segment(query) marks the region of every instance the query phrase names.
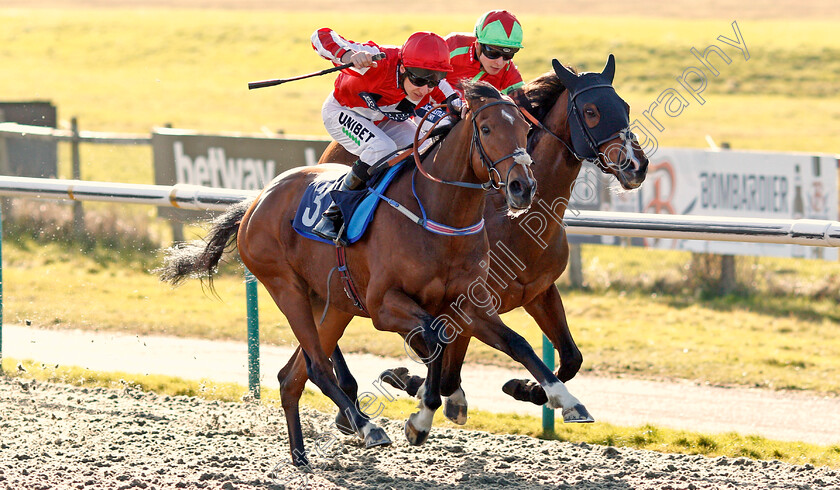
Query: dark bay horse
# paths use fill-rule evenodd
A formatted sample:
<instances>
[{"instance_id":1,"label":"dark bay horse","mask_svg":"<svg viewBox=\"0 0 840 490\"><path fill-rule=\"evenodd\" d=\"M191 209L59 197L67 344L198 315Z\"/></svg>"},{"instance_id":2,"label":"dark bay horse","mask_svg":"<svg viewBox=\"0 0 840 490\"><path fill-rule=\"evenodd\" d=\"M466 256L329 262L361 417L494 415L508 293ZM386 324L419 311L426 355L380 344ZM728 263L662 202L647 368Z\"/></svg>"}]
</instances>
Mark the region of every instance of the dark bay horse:
<instances>
[{"instance_id":1,"label":"dark bay horse","mask_svg":"<svg viewBox=\"0 0 840 490\"><path fill-rule=\"evenodd\" d=\"M602 72L576 74L554 59L554 70L526 84L517 104L537 120L528 139L528 150L534 162L533 169L538 185L535 203L529 212L510 220L505 203L495 194L489 192L484 214L490 246L488 284L493 287L492 306L501 314L521 306L531 315L559 353L560 365L555 375L564 382L574 377L582 363L582 355L571 334L560 295L554 284L567 267L569 247L562 220L584 159L592 161L605 173L613 175L624 189L631 190L640 186L646 177L648 160L629 129L629 107L612 88L616 62L611 54ZM443 394L454 393L447 401L444 413L456 423L466 422L466 402L462 391L457 386L457 376L469 339L458 338L448 349L444 369L450 373L444 379ZM518 399L543 404L547 400L543 388L520 380L512 380L504 386L504 391ZM397 387L404 387L413 396L422 380L401 368L384 379L400 378ZM352 163L352 156L333 143L323 154L321 161ZM339 379L353 397L355 380ZM349 377L349 371L343 368L342 373Z\"/></svg>"},{"instance_id":2,"label":"dark bay horse","mask_svg":"<svg viewBox=\"0 0 840 490\"><path fill-rule=\"evenodd\" d=\"M188 277L211 277L226 248L235 240L243 263L264 285L288 321L300 345L297 357L278 374L293 461L297 465L307 464L297 404L308 376L339 408L351 428L369 446L391 444L386 434L368 419L338 385L329 356L352 316L369 314L375 328L413 338L412 344L427 352L442 353L451 339L439 317L476 278L486 277L487 271L481 264L489 246L485 232L457 236L433 234L401 215L395 207L383 206L376 213L365 237L346 249L346 260L365 310L361 310L345 294L339 281L329 281L337 250L333 246L303 238L292 229L292 220L304 190L313 180L339 176L347 167L325 165L292 169L275 178L254 201L237 204L216 219L206 241L171 248L160 277L175 284ZM486 183L504 192L506 205L515 211L525 211L532 201L535 186L526 149L528 125L514 105L488 84L478 83L466 86L467 116L456 124L437 149L424 159L424 166L438 178L468 186L443 184L403 171L388 188L385 195L414 213L465 230L483 221ZM468 306L463 311L484 332L481 339L521 361L546 388L550 404L580 418L589 414L552 374L523 339L503 324L497 314ZM434 413L440 405L440 376L443 355L428 356L426 381L422 388L420 410L406 421L406 435L412 444L421 444L429 434ZM312 310L321 310L320 298L331 298L319 327Z\"/></svg>"}]
</instances>

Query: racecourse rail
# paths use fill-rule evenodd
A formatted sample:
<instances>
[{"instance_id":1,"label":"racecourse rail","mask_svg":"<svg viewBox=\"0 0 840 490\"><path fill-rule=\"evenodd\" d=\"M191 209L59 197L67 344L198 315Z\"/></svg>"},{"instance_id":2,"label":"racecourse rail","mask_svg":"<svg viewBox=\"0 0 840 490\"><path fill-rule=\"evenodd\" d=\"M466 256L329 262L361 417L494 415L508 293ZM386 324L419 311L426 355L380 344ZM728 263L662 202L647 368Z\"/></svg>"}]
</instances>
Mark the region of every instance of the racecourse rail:
<instances>
[{"instance_id":1,"label":"racecourse rail","mask_svg":"<svg viewBox=\"0 0 840 490\"><path fill-rule=\"evenodd\" d=\"M574 234L659 238L773 243L831 247L840 247L840 221L800 219L796 220L758 219L586 211L569 210L563 218L567 233ZM177 184L172 186L129 184L59 179L47 179L0 176L0 196L79 201L96 201L154 205L196 210L223 210L235 203L258 196L258 192ZM247 331L249 378L249 389L255 398L259 398L259 347L257 293L256 279L246 270ZM554 348L543 336L543 359L553 371ZM543 427L546 432L553 431L554 423L553 411L543 407ZM0 361L2 361L2 265L0 260ZM0 238L0 257L2 254L2 242Z\"/></svg>"}]
</instances>

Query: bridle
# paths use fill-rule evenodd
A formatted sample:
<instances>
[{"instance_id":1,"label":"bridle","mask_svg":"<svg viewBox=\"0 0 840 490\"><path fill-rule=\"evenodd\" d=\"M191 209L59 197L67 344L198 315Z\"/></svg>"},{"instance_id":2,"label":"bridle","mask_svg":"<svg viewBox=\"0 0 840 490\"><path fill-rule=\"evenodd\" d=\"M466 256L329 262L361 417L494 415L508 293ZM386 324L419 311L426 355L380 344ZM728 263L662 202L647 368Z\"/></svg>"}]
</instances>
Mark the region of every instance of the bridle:
<instances>
[{"instance_id":1,"label":"bridle","mask_svg":"<svg viewBox=\"0 0 840 490\"><path fill-rule=\"evenodd\" d=\"M414 158L417 169L426 178L435 182L468 188L488 190L492 188L499 189L506 186L510 178L510 174L514 168L520 165L526 167L530 165L531 160L524 148L517 148L512 153L505 155L494 161L489 157L482 143L478 126L476 119L478 114L485 109L498 105L510 105L518 110L518 106L514 102L503 99L484 104L475 111L471 111L472 134L469 152L471 156L477 147L482 165L487 169L489 177L488 181L480 184L458 181L451 181L437 178L431 175L424 169L420 160L418 148L421 143L425 141L425 137L418 142L420 129L433 110L447 105L444 104L437 105L426 113L418 124L414 140ZM504 181L495 166L510 158L514 159L515 164L510 166ZM441 119L440 118L426 134L430 134L434 128ZM492 178L495 173L496 179Z\"/></svg>"},{"instance_id":2,"label":"bridle","mask_svg":"<svg viewBox=\"0 0 840 490\"><path fill-rule=\"evenodd\" d=\"M533 125L550 135L563 144L570 153L580 162L588 162L592 163L601 169L607 171L615 167L615 163L609 160L606 154L598 150L598 146L604 142L612 140L616 135L626 142L629 139L635 141L636 137L630 130L629 125L613 133L602 141L596 141L590 129L582 120L575 101L575 97L586 90L596 88L613 88L608 84L599 84L587 88L577 93L570 95L569 107L570 109L567 114L567 124L573 113L577 122L586 138L587 143L591 152L595 154L595 158L582 156L575 151L571 145L540 121L527 110L523 107L518 107L523 116Z\"/></svg>"}]
</instances>

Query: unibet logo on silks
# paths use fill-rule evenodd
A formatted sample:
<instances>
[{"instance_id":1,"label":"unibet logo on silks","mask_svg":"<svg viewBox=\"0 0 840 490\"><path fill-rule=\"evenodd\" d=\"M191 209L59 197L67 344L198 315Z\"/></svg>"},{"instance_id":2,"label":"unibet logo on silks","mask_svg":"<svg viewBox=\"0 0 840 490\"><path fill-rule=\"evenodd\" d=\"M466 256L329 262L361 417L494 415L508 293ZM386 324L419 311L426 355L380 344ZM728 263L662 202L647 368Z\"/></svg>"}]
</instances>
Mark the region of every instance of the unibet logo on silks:
<instances>
[{"instance_id":1,"label":"unibet logo on silks","mask_svg":"<svg viewBox=\"0 0 840 490\"><path fill-rule=\"evenodd\" d=\"M262 189L275 174L275 161L250 158L227 158L224 148L210 147L207 151L207 155L198 155L193 158L185 154L183 142L175 141L173 147L175 160L176 182L181 183L231 189L258 190Z\"/></svg>"},{"instance_id":2,"label":"unibet logo on silks","mask_svg":"<svg viewBox=\"0 0 840 490\"><path fill-rule=\"evenodd\" d=\"M359 122L354 119L348 114L345 112L340 112L338 116L339 123L342 125L342 132L359 146L362 144L362 139L366 143L376 136Z\"/></svg>"}]
</instances>

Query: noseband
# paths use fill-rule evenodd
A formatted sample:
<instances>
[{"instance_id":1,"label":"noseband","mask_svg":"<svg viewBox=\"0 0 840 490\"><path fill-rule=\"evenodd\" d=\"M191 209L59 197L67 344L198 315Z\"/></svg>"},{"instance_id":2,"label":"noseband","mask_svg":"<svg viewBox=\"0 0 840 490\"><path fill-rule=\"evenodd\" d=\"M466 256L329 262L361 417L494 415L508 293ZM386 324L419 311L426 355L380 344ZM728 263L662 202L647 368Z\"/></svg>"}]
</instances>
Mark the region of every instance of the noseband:
<instances>
[{"instance_id":1,"label":"noseband","mask_svg":"<svg viewBox=\"0 0 840 490\"><path fill-rule=\"evenodd\" d=\"M471 120L473 128L470 149L470 156L477 147L480 160L488 172L489 180L481 184L440 179L427 173L421 164L418 152L414 152L416 166L423 176L433 181L461 187L481 189L499 189L507 185L511 172L516 166L521 165L527 167L530 163L530 158L525 159L520 157L527 156L526 150L522 148L517 148L513 152L493 161L487 154L482 143L476 120L476 116L485 109L497 105L509 105L519 110L516 104L508 100L497 100L486 104L473 111ZM495 166L511 157L516 163L510 167L504 181ZM431 112L431 109L421 120L418 126L418 130ZM494 173L497 179L492 178Z\"/></svg>"}]
</instances>

